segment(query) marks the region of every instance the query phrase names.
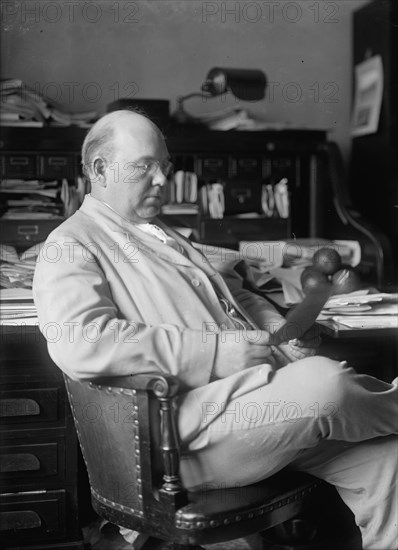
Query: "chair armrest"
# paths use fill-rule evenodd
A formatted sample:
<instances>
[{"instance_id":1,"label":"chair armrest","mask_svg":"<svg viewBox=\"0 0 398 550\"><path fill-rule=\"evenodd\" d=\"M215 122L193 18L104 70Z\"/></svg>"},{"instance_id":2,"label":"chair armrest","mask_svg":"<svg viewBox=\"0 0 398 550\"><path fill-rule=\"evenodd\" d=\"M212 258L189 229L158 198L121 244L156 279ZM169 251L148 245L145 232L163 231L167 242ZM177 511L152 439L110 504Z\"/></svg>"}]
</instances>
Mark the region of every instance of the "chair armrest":
<instances>
[{"instance_id":1,"label":"chair armrest","mask_svg":"<svg viewBox=\"0 0 398 550\"><path fill-rule=\"evenodd\" d=\"M169 398L173 397L177 394L179 387L179 381L176 376L169 374L163 374L155 371L143 374L134 374L126 376L117 376L96 378L90 381L91 384L98 386L104 386L136 390L152 391L157 398Z\"/></svg>"}]
</instances>

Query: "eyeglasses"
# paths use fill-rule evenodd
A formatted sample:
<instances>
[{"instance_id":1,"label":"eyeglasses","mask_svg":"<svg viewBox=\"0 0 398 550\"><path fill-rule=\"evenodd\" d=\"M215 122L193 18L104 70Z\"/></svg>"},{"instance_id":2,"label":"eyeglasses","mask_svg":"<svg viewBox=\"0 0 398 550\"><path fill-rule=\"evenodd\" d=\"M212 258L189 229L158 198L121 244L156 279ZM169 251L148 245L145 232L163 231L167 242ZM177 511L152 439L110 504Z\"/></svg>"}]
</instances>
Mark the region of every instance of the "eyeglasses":
<instances>
[{"instance_id":1,"label":"eyeglasses","mask_svg":"<svg viewBox=\"0 0 398 550\"><path fill-rule=\"evenodd\" d=\"M137 172L136 173L139 177L148 176L153 176L160 169L162 173L166 178L170 178L174 171L174 167L173 163L167 160L163 162L156 160L143 164L137 164L133 162L131 164Z\"/></svg>"}]
</instances>

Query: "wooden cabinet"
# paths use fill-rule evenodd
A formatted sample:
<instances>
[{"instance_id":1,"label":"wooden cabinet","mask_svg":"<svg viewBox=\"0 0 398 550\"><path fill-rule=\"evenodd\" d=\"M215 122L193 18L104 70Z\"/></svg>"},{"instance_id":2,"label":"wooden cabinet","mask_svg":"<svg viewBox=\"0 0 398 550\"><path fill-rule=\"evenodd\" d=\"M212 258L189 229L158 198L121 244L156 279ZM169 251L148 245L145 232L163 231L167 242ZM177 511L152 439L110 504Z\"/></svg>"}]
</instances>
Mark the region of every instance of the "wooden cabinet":
<instances>
[{"instance_id":1,"label":"wooden cabinet","mask_svg":"<svg viewBox=\"0 0 398 550\"><path fill-rule=\"evenodd\" d=\"M263 240L318 236L325 176L326 154L326 133L322 131L299 130L259 132L237 131L224 132L207 130L199 127L175 126L165 130L166 142L177 169L190 170L197 174L199 188L215 181L223 183L226 209L223 220L213 219L199 210L198 215L184 215L164 216L173 224L180 224L194 228L194 238L209 244L237 247L240 240ZM25 179L33 178L47 180L67 178L71 185L80 172L80 150L86 130L75 127L14 128L3 128L0 142L1 174L4 179L20 178ZM23 246L29 246L44 239L58 221L47 220L30 222L26 220L19 221L0 218L0 229L3 235L3 242ZM270 217L264 215L261 203L262 186L267 183L273 185L283 178L287 178L290 198L290 214L288 218L282 218L277 215ZM241 216L253 211L256 217Z\"/></svg>"},{"instance_id":2,"label":"wooden cabinet","mask_svg":"<svg viewBox=\"0 0 398 550\"><path fill-rule=\"evenodd\" d=\"M48 356L46 345L36 326L2 326L0 332L1 343L0 362L0 408L1 428L0 463L0 530L4 548L49 549L83 550L79 530L78 497L78 451L77 440L61 373Z\"/></svg>"},{"instance_id":3,"label":"wooden cabinet","mask_svg":"<svg viewBox=\"0 0 398 550\"><path fill-rule=\"evenodd\" d=\"M168 146L178 168L185 165L194 170L198 177L199 187L213 181L223 182L225 202L225 215L222 220L212 219L199 213L195 226L198 238L201 242L223 246L237 247L240 240L268 240L319 236L322 214L324 189L327 185L327 145L325 132L308 130L268 131L253 132L243 131L220 132L196 128L174 127L166 135ZM288 218L282 218L277 215L270 217L264 215L261 203L262 186L266 184L274 185L283 178L287 178L290 200L290 210ZM246 217L245 212L256 212L258 217Z\"/></svg>"}]
</instances>

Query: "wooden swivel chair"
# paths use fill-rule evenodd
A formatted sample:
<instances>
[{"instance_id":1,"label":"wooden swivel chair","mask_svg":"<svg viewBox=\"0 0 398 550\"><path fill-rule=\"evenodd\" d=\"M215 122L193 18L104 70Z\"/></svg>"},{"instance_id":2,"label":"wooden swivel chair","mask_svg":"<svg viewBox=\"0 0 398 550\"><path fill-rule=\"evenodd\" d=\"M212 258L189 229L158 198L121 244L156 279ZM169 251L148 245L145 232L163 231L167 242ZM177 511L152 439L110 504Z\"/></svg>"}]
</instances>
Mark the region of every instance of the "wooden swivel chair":
<instances>
[{"instance_id":1,"label":"wooden swivel chair","mask_svg":"<svg viewBox=\"0 0 398 550\"><path fill-rule=\"evenodd\" d=\"M76 382L65 376L67 391L89 479L93 506L98 515L113 523L151 536L143 548L186 549L247 536L271 528L295 517L305 506L306 498L321 482L311 476L294 472L279 473L266 480L249 486L226 489L205 487L199 492L192 493L183 488L179 475L179 446L175 420L175 398L178 388L178 380L173 376L155 373Z\"/></svg>"}]
</instances>

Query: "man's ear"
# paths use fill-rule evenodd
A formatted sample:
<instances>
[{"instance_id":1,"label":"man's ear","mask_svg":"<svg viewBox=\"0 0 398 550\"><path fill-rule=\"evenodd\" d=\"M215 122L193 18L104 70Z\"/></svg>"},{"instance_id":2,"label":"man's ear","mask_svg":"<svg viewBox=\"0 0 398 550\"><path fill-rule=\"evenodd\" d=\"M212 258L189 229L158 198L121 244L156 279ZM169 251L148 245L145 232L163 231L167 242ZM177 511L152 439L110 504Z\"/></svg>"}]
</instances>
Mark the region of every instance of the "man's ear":
<instances>
[{"instance_id":1,"label":"man's ear","mask_svg":"<svg viewBox=\"0 0 398 550\"><path fill-rule=\"evenodd\" d=\"M93 165L93 170L95 178L96 183L103 187L106 187L106 178L105 174L106 168L106 163L103 159L99 157L94 160Z\"/></svg>"}]
</instances>

